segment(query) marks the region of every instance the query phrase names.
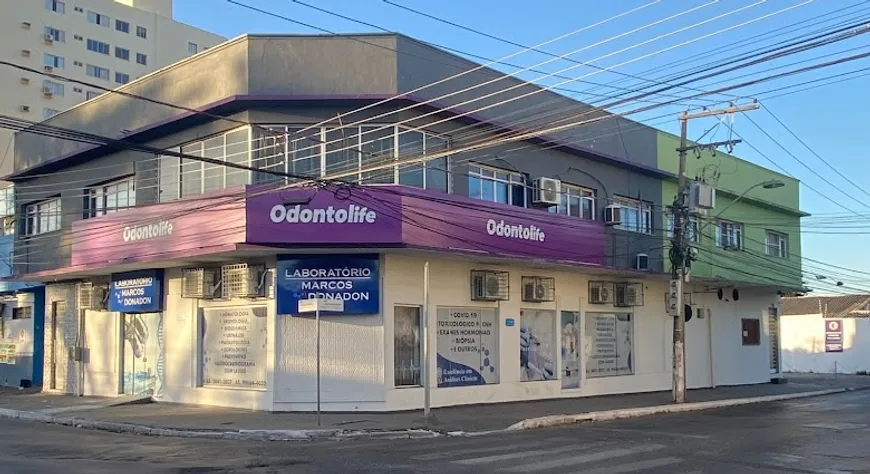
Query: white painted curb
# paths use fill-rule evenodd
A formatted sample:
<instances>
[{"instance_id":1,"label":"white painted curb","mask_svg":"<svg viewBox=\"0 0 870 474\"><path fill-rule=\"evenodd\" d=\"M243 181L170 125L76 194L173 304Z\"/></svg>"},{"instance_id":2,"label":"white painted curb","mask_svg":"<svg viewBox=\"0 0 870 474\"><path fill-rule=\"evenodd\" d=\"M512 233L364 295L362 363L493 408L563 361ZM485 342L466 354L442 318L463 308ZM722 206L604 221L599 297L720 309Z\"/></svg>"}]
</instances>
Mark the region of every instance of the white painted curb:
<instances>
[{"instance_id":1,"label":"white painted curb","mask_svg":"<svg viewBox=\"0 0 870 474\"><path fill-rule=\"evenodd\" d=\"M819 396L845 392L849 390L845 388L787 394L712 401L691 403L661 405L637 408L572 414L554 415L523 420L508 427L502 432L507 432L566 425L588 422L605 421L620 419L642 417L659 414L688 412L745 405L764 402L771 402Z\"/></svg>"}]
</instances>

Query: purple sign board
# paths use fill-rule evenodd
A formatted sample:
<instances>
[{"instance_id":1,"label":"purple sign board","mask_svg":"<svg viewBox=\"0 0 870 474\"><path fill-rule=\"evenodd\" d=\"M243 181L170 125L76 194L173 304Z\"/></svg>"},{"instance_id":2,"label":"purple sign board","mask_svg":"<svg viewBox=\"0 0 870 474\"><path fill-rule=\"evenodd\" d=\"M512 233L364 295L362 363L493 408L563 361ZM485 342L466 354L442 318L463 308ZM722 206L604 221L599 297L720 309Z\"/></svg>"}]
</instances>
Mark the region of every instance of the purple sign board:
<instances>
[{"instance_id":1,"label":"purple sign board","mask_svg":"<svg viewBox=\"0 0 870 474\"><path fill-rule=\"evenodd\" d=\"M843 337L842 320L838 319L829 319L824 321L825 325L825 352L843 352Z\"/></svg>"},{"instance_id":2,"label":"purple sign board","mask_svg":"<svg viewBox=\"0 0 870 474\"><path fill-rule=\"evenodd\" d=\"M371 247L406 247L467 253L484 256L517 257L596 265L605 265L604 225L597 221L588 221L545 212L401 186L371 186L306 189L296 189L252 196L247 199L247 242L253 244L269 244L346 246L350 244Z\"/></svg>"}]
</instances>

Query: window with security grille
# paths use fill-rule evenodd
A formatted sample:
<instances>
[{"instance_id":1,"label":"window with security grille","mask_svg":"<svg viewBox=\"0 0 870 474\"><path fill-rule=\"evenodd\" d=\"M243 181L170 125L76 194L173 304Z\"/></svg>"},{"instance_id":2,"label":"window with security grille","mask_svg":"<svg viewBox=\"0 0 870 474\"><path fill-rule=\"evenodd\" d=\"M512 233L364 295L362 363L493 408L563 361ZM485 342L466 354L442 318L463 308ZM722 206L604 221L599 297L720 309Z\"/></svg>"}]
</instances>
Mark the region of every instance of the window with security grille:
<instances>
[{"instance_id":1,"label":"window with security grille","mask_svg":"<svg viewBox=\"0 0 870 474\"><path fill-rule=\"evenodd\" d=\"M135 180L131 177L103 184L86 189L84 195L84 219L110 214L125 210L135 206L136 202L136 197Z\"/></svg>"}]
</instances>

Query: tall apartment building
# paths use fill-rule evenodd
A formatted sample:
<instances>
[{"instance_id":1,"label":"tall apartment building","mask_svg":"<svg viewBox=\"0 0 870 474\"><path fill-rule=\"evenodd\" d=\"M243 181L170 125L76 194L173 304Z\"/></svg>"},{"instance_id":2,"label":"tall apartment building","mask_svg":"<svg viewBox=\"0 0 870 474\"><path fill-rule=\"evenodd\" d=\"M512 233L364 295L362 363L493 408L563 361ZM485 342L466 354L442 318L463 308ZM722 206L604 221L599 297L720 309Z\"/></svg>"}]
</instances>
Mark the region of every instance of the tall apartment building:
<instances>
[{"instance_id":1,"label":"tall apartment building","mask_svg":"<svg viewBox=\"0 0 870 474\"><path fill-rule=\"evenodd\" d=\"M172 0L0 0L0 7L4 13L0 19L0 60L107 87L117 87L222 42L224 37L172 20ZM19 70L4 64L0 69L0 113L34 121L42 120L101 94L101 90ZM12 131L0 130L0 177L11 173Z\"/></svg>"}]
</instances>

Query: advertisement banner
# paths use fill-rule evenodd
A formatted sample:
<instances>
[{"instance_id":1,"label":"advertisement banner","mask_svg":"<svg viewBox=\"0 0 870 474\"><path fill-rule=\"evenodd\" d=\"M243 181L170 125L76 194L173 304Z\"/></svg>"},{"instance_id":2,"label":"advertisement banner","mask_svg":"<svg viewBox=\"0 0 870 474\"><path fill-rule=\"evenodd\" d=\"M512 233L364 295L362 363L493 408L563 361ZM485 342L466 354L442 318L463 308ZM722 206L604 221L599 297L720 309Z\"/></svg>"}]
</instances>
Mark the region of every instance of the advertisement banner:
<instances>
[{"instance_id":1,"label":"advertisement banner","mask_svg":"<svg viewBox=\"0 0 870 474\"><path fill-rule=\"evenodd\" d=\"M130 395L149 395L159 398L162 394L164 361L163 342L163 313L149 313L145 314L123 314L124 325L123 384L123 393Z\"/></svg>"},{"instance_id":2,"label":"advertisement banner","mask_svg":"<svg viewBox=\"0 0 870 474\"><path fill-rule=\"evenodd\" d=\"M437 313L437 387L451 387L494 384L499 382L498 316L495 309L477 308L439 307Z\"/></svg>"},{"instance_id":3,"label":"advertisement banner","mask_svg":"<svg viewBox=\"0 0 870 474\"><path fill-rule=\"evenodd\" d=\"M318 255L287 258L280 257L277 263L276 303L278 315L297 315L299 301L312 298L337 299L344 301L344 311L340 314L354 315L378 314L380 310L380 298L379 256L366 254L354 255Z\"/></svg>"},{"instance_id":4,"label":"advertisement banner","mask_svg":"<svg viewBox=\"0 0 870 474\"><path fill-rule=\"evenodd\" d=\"M124 273L112 274L111 279L108 307L109 311L127 313L147 313L163 311L163 269L152 269Z\"/></svg>"},{"instance_id":5,"label":"advertisement banner","mask_svg":"<svg viewBox=\"0 0 870 474\"><path fill-rule=\"evenodd\" d=\"M633 373L633 361L632 357L633 337L632 315L628 313L586 313L585 336L586 372L588 377L610 376L617 375L628 375Z\"/></svg>"},{"instance_id":6,"label":"advertisement banner","mask_svg":"<svg viewBox=\"0 0 870 474\"><path fill-rule=\"evenodd\" d=\"M555 311L545 310L520 310L520 365L521 381L536 381L555 380L558 376L556 370L556 356Z\"/></svg>"},{"instance_id":7,"label":"advertisement banner","mask_svg":"<svg viewBox=\"0 0 870 474\"><path fill-rule=\"evenodd\" d=\"M831 319L829 320L825 320L825 352L832 352L834 353L843 352L843 335L842 320L836 319Z\"/></svg>"},{"instance_id":8,"label":"advertisement banner","mask_svg":"<svg viewBox=\"0 0 870 474\"><path fill-rule=\"evenodd\" d=\"M263 306L246 307L206 308L202 310L201 326L202 340L202 378L203 386L262 390L266 390L266 353L268 332L267 327L267 308Z\"/></svg>"},{"instance_id":9,"label":"advertisement banner","mask_svg":"<svg viewBox=\"0 0 870 474\"><path fill-rule=\"evenodd\" d=\"M16 344L12 343L0 343L0 363L5 364L9 364L14 365L16 362Z\"/></svg>"},{"instance_id":10,"label":"advertisement banner","mask_svg":"<svg viewBox=\"0 0 870 474\"><path fill-rule=\"evenodd\" d=\"M581 378L580 371L580 312L564 311L561 314L561 343L562 365L562 389L576 389L580 387Z\"/></svg>"}]
</instances>

